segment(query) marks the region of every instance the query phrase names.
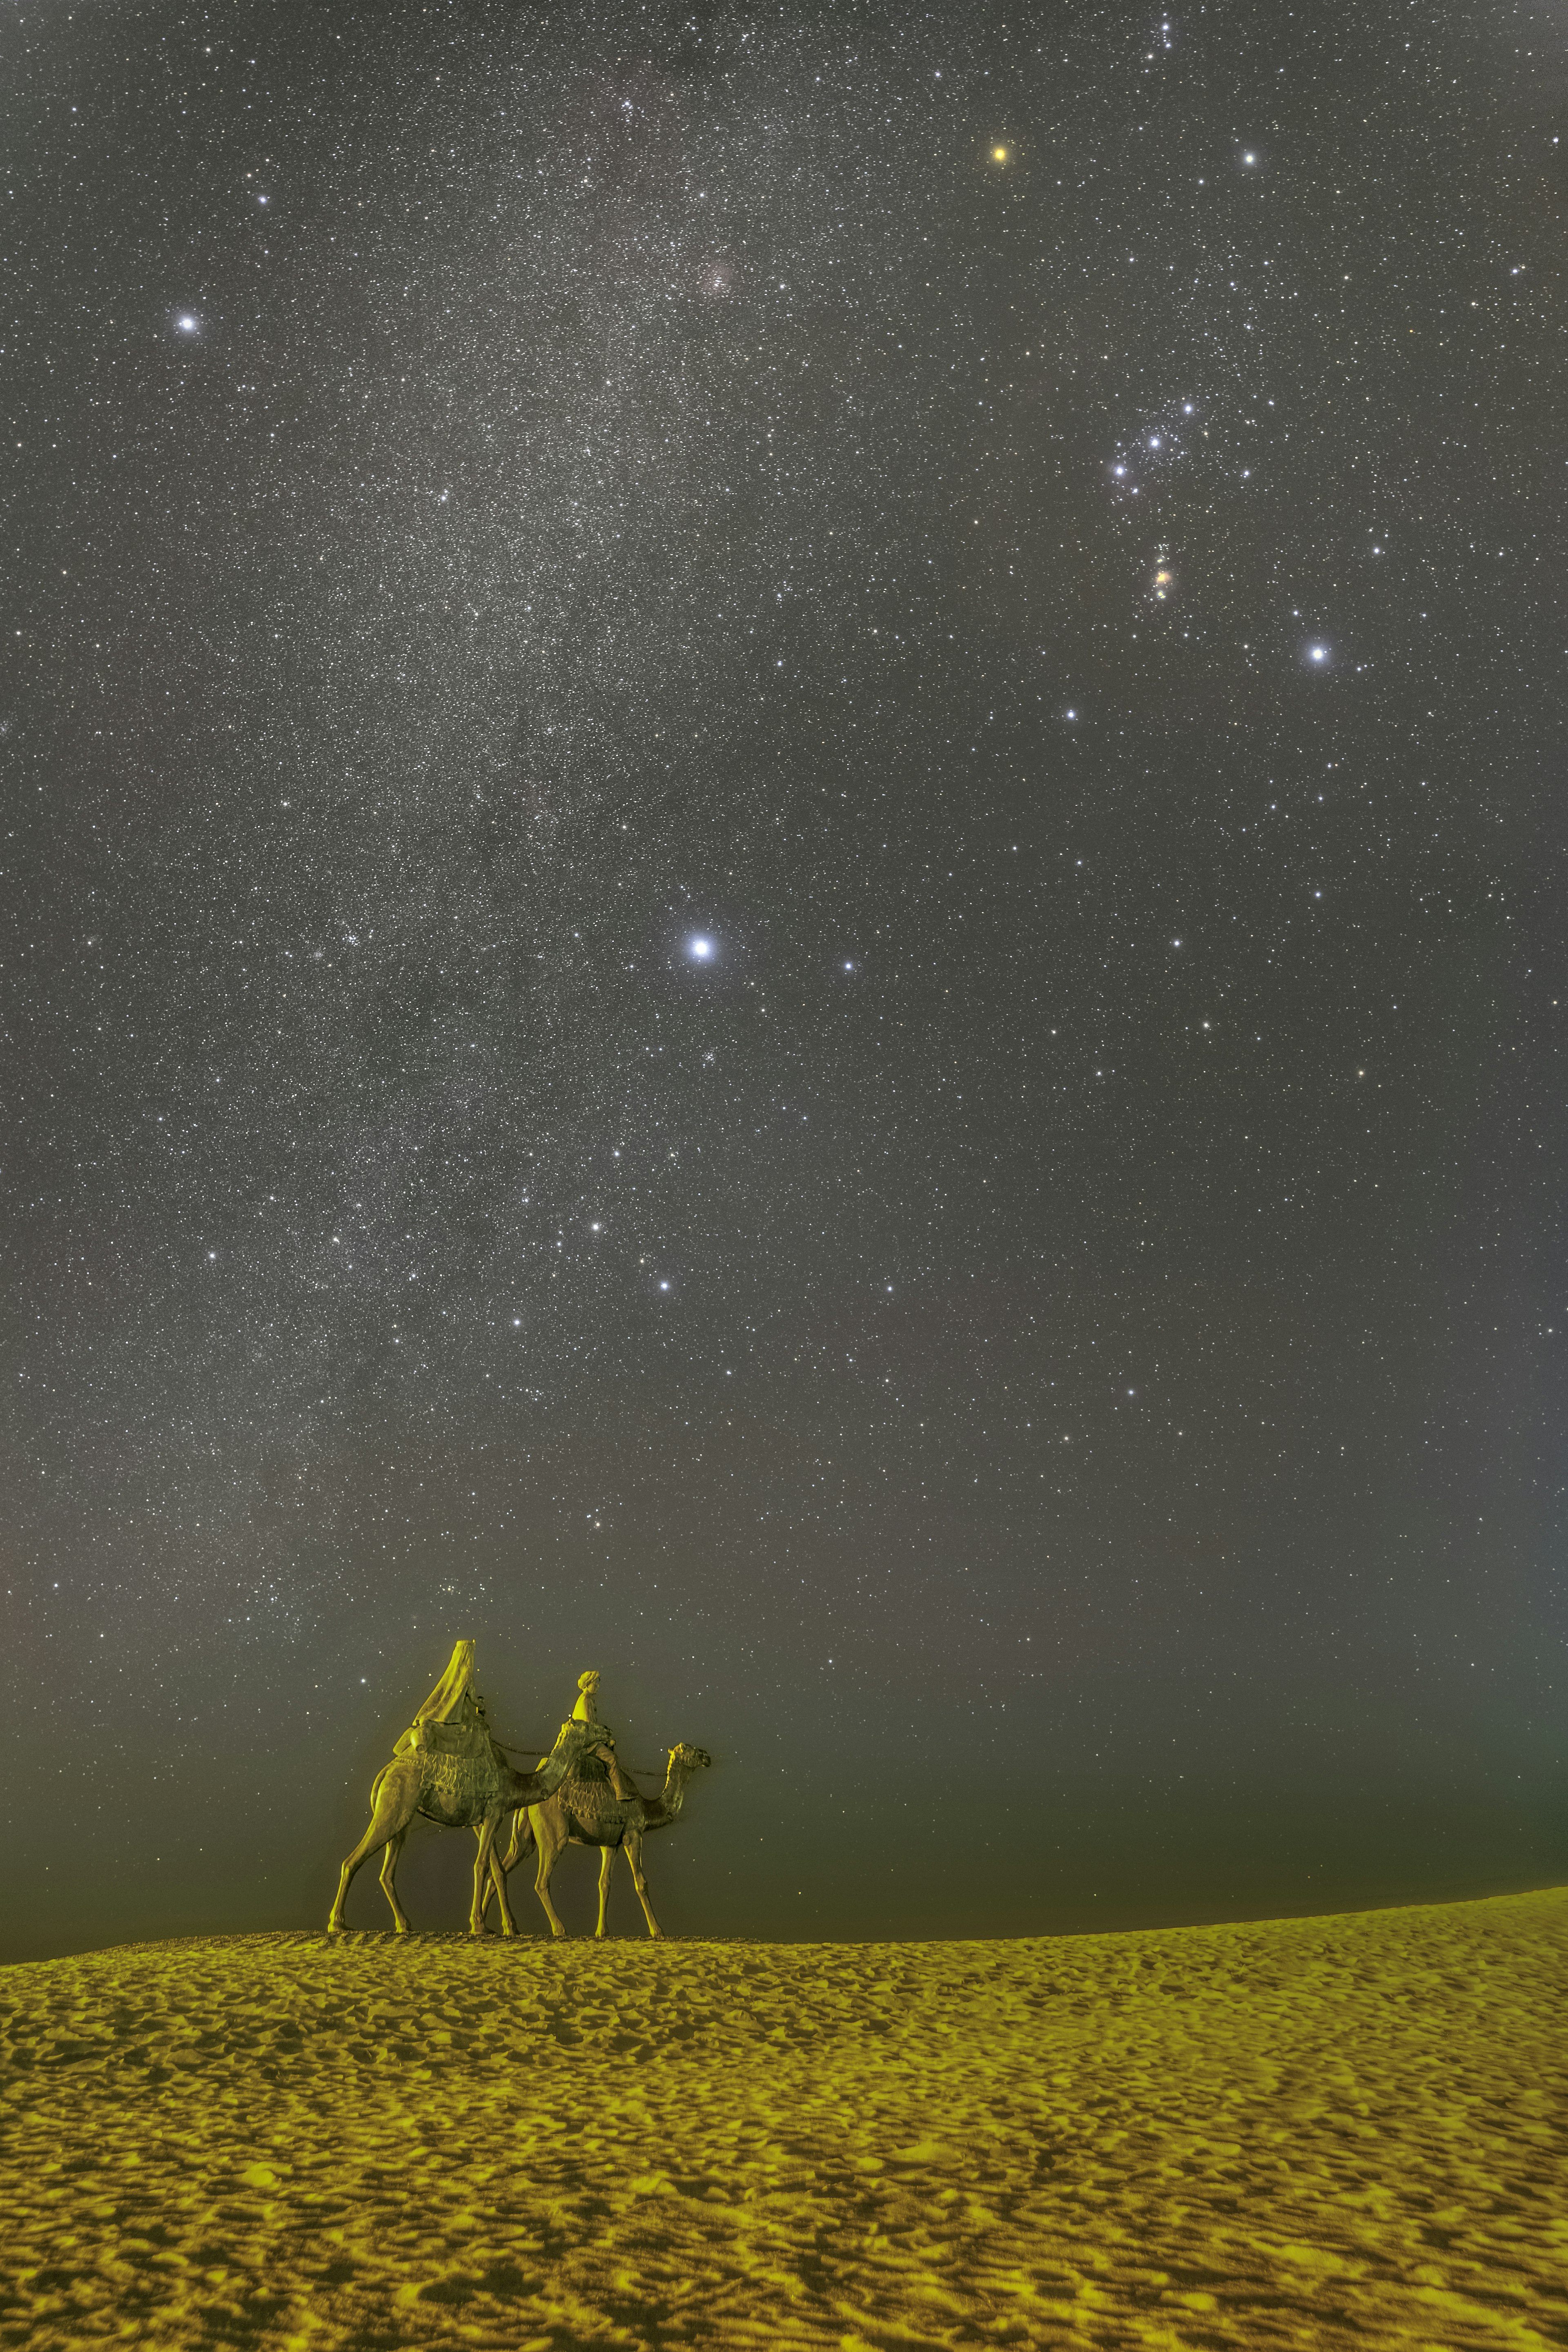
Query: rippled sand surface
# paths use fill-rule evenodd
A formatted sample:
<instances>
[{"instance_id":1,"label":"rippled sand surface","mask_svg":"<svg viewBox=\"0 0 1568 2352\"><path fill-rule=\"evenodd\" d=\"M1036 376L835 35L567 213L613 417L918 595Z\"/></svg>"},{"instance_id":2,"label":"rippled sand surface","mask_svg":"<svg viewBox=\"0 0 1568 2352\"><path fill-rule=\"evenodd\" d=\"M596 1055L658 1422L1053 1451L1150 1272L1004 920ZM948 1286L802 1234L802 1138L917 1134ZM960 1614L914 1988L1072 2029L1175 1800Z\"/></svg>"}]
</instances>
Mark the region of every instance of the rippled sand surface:
<instances>
[{"instance_id":1,"label":"rippled sand surface","mask_svg":"<svg viewBox=\"0 0 1568 2352\"><path fill-rule=\"evenodd\" d=\"M1077 1939L870 1946L545 1942L284 1935L172 1942L0 1970L5 2228L0 2234L0 2341L35 2351L107 2340L160 2346L657 2346L1528 2347L1568 2344L1568 2179L1563 2166L1568 1890L1445 1907Z\"/></svg>"}]
</instances>

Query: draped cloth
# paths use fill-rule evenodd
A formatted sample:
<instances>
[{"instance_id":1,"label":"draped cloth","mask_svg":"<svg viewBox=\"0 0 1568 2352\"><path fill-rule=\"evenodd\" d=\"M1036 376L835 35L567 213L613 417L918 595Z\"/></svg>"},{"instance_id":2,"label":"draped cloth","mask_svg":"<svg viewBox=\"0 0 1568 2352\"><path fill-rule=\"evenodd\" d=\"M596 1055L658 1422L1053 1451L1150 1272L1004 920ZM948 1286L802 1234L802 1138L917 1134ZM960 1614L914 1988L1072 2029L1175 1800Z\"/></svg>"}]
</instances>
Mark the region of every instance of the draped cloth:
<instances>
[{"instance_id":1,"label":"draped cloth","mask_svg":"<svg viewBox=\"0 0 1568 2352\"><path fill-rule=\"evenodd\" d=\"M470 1721L479 1726L483 1718L472 1688L476 1644L470 1640L458 1642L445 1674L417 1710L412 1725L396 1741L395 1753L404 1754L422 1744L416 1736L421 1727L431 1722Z\"/></svg>"}]
</instances>

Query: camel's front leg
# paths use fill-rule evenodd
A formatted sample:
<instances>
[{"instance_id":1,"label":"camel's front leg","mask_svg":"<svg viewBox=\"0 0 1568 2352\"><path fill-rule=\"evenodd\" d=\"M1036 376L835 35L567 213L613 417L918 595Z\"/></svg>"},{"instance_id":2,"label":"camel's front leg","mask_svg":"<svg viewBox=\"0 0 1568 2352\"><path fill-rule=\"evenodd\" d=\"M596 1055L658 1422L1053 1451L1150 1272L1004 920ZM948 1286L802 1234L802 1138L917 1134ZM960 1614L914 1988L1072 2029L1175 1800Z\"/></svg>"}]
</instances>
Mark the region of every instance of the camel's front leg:
<instances>
[{"instance_id":1,"label":"camel's front leg","mask_svg":"<svg viewBox=\"0 0 1568 2352\"><path fill-rule=\"evenodd\" d=\"M399 1934L409 1932L410 1923L401 1906L395 1888L395 1875L398 1860L407 1835L406 1827L397 1832L386 1843L380 1875L380 1882L394 1914L395 1932Z\"/></svg>"},{"instance_id":2,"label":"camel's front leg","mask_svg":"<svg viewBox=\"0 0 1568 2352\"><path fill-rule=\"evenodd\" d=\"M607 1900L616 1853L616 1848L607 1846L602 1849L598 1893L598 1916L595 1937L600 1939L605 1937Z\"/></svg>"},{"instance_id":3,"label":"camel's front leg","mask_svg":"<svg viewBox=\"0 0 1568 2352\"><path fill-rule=\"evenodd\" d=\"M504 1893L505 1882L521 1853L526 1851L530 1837L526 1808L518 1808L512 1815L509 1843L502 1853L500 1833L498 1826L491 1863L491 1883ZM487 1886L484 1897L481 1916L487 1917L491 1888ZM504 1928L506 1934L514 1932L515 1921L512 1926ZM482 1830L476 1833L482 1836Z\"/></svg>"},{"instance_id":4,"label":"camel's front leg","mask_svg":"<svg viewBox=\"0 0 1568 2352\"><path fill-rule=\"evenodd\" d=\"M531 1820L539 1856L535 1890L546 1913L553 1937L563 1938L567 1932L551 1900L549 1890L551 1876L565 1842L553 1835L543 1815Z\"/></svg>"},{"instance_id":5,"label":"camel's front leg","mask_svg":"<svg viewBox=\"0 0 1568 2352\"><path fill-rule=\"evenodd\" d=\"M495 1833L500 1815L488 1816L479 1829L470 1916L470 1934L478 1937L485 1933L485 1912L488 1884L491 1875ZM507 1901L504 1881L498 1881L504 1933L515 1932Z\"/></svg>"},{"instance_id":6,"label":"camel's front leg","mask_svg":"<svg viewBox=\"0 0 1568 2352\"><path fill-rule=\"evenodd\" d=\"M416 1810L420 1779L417 1757L399 1759L380 1774L373 1790L373 1818L365 1834L342 1865L338 1890L327 1922L329 1933L342 1929L347 1891L363 1861L395 1837L400 1842ZM407 1918L398 1916L398 1933L407 1931ZM395 1915L398 1909L394 1896Z\"/></svg>"},{"instance_id":7,"label":"camel's front leg","mask_svg":"<svg viewBox=\"0 0 1568 2352\"><path fill-rule=\"evenodd\" d=\"M517 1934L516 1923L510 1906L506 1869L499 1850L499 1836L492 1845L489 1862L489 1885L486 1886L482 1916L487 1913L491 1885L498 1895L503 1936L510 1937Z\"/></svg>"},{"instance_id":8,"label":"camel's front leg","mask_svg":"<svg viewBox=\"0 0 1568 2352\"><path fill-rule=\"evenodd\" d=\"M627 1831L625 1839L625 1848L635 1887L647 1923L650 1937L657 1939L664 1936L653 1912L642 1864L642 1838L640 1832Z\"/></svg>"}]
</instances>

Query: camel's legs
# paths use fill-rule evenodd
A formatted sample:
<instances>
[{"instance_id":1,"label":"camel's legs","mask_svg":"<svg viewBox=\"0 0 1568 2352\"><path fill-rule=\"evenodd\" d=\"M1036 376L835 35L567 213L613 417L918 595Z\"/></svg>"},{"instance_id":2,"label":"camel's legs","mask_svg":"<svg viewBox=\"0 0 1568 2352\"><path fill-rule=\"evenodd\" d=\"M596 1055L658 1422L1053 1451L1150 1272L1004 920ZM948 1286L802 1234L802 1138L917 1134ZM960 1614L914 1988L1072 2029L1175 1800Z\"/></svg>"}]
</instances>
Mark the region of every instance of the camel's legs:
<instances>
[{"instance_id":1,"label":"camel's legs","mask_svg":"<svg viewBox=\"0 0 1568 2352\"><path fill-rule=\"evenodd\" d=\"M384 1849L379 1881L393 1910L396 1933L408 1933L410 1924L400 1904L395 1888L395 1874L398 1860L407 1835L406 1827L389 1839Z\"/></svg>"},{"instance_id":2,"label":"camel's legs","mask_svg":"<svg viewBox=\"0 0 1568 2352\"><path fill-rule=\"evenodd\" d=\"M596 1938L605 1938L606 1932L606 1915L607 1900L616 1853L616 1848L607 1846L601 1849L601 1858L598 1895L598 1917L595 1931Z\"/></svg>"},{"instance_id":3,"label":"camel's legs","mask_svg":"<svg viewBox=\"0 0 1568 2352\"><path fill-rule=\"evenodd\" d=\"M505 1920L512 1916L511 1896L505 1893L505 1882L520 1853L526 1853L529 1847L529 1816L526 1806L518 1806L512 1816L512 1832L504 1854L500 1848L500 1828L505 1828L505 1822L496 1828L496 1842L489 1857L489 1883L484 1888L484 1899L479 1905L479 1919L489 1919L489 1899L493 1890L503 1901L503 1926L500 1928L507 1936L516 1936L517 1921L505 1927ZM484 1837L484 1829L475 1830L475 1837Z\"/></svg>"},{"instance_id":4,"label":"camel's legs","mask_svg":"<svg viewBox=\"0 0 1568 2352\"><path fill-rule=\"evenodd\" d=\"M372 1854L405 1832L416 1810L419 1784L418 1759L399 1759L383 1772L373 1790L373 1817L367 1832L342 1866L339 1887L328 1921L329 1933L341 1929L347 1892L361 1864ZM406 1932L406 1919L399 1922L399 1932Z\"/></svg>"},{"instance_id":5,"label":"camel's legs","mask_svg":"<svg viewBox=\"0 0 1568 2352\"><path fill-rule=\"evenodd\" d=\"M498 1828L491 1861L491 1880L501 1886L521 1854L526 1852L530 1840L527 1809L519 1807L511 1816L510 1840L503 1853L500 1850L500 1832ZM487 1887L481 1911L481 1917L488 1916L490 1889ZM495 1881L498 1869L500 1874L500 1881Z\"/></svg>"},{"instance_id":6,"label":"camel's legs","mask_svg":"<svg viewBox=\"0 0 1568 2352\"><path fill-rule=\"evenodd\" d=\"M651 1907L646 1877L642 1866L642 1836L640 1832L628 1830L626 1834L624 1843L635 1887L647 1920L651 1938L661 1938L663 1934Z\"/></svg>"},{"instance_id":7,"label":"camel's legs","mask_svg":"<svg viewBox=\"0 0 1568 2352\"><path fill-rule=\"evenodd\" d=\"M538 1864L535 1890L546 1912L553 1937L563 1938L567 1932L550 1898L549 1888L551 1877L556 1863L564 1848L564 1840L557 1840L552 1834L546 1817L542 1814L531 1821L538 1853Z\"/></svg>"},{"instance_id":8,"label":"camel's legs","mask_svg":"<svg viewBox=\"0 0 1568 2352\"><path fill-rule=\"evenodd\" d=\"M509 1874L527 1850L531 1839L528 1808L518 1808L512 1815L510 1840L501 1861L502 1870Z\"/></svg>"},{"instance_id":9,"label":"camel's legs","mask_svg":"<svg viewBox=\"0 0 1568 2352\"><path fill-rule=\"evenodd\" d=\"M499 1897L503 1936L511 1937L517 1933L515 1919L510 1910L506 1874L492 1844L489 1864L489 1883L486 1886L480 1920L486 1916L492 1885Z\"/></svg>"},{"instance_id":10,"label":"camel's legs","mask_svg":"<svg viewBox=\"0 0 1568 2352\"><path fill-rule=\"evenodd\" d=\"M491 1873L495 1834L500 1816L492 1814L479 1826L470 1916L470 1934L478 1937L485 1933L484 1915ZM499 1881L503 1933L514 1933L514 1927L506 1896L504 1881Z\"/></svg>"}]
</instances>

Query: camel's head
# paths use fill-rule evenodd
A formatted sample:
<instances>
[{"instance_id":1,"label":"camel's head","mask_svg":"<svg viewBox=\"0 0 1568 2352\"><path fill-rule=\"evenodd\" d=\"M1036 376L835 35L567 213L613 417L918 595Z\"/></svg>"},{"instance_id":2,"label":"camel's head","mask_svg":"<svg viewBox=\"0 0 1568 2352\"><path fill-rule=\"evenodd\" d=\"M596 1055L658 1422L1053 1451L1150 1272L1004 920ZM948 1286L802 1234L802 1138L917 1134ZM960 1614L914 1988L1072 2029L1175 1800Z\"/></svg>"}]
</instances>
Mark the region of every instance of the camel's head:
<instances>
[{"instance_id":1,"label":"camel's head","mask_svg":"<svg viewBox=\"0 0 1568 2352\"><path fill-rule=\"evenodd\" d=\"M670 1751L670 1763L689 1770L710 1766L712 1760L708 1752L699 1748L684 1743L678 1743Z\"/></svg>"}]
</instances>

